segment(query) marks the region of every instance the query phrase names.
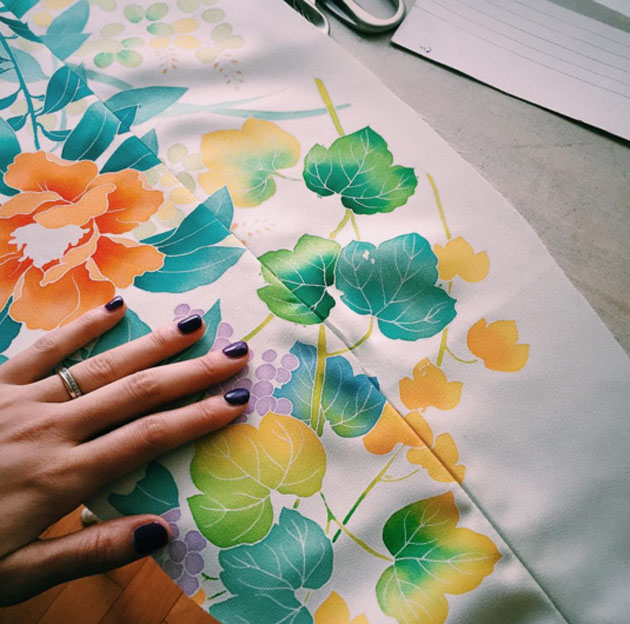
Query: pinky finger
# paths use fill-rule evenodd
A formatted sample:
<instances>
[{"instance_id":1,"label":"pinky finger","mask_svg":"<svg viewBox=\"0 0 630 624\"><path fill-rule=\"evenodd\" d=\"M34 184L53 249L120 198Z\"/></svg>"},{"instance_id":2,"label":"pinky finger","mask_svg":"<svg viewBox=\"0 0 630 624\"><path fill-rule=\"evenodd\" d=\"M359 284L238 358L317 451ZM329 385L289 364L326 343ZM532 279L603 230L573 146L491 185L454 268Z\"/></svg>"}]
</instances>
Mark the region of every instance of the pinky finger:
<instances>
[{"instance_id":1,"label":"pinky finger","mask_svg":"<svg viewBox=\"0 0 630 624\"><path fill-rule=\"evenodd\" d=\"M152 459L197 438L220 429L244 412L250 393L244 389L235 389L222 396L216 396L179 408L143 417L103 435L75 447L75 463L84 474L93 489L97 489L147 463Z\"/></svg>"}]
</instances>

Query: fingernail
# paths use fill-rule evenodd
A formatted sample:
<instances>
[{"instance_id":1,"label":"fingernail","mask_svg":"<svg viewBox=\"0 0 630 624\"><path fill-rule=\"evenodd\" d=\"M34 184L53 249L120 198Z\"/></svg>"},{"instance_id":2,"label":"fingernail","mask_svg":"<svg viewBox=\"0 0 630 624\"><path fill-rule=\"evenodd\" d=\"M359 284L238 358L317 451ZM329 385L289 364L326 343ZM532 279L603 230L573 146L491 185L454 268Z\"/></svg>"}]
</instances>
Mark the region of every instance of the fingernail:
<instances>
[{"instance_id":1,"label":"fingernail","mask_svg":"<svg viewBox=\"0 0 630 624\"><path fill-rule=\"evenodd\" d=\"M148 554L166 545L169 540L169 534L163 525L158 522L151 522L135 529L133 534L134 550L139 554Z\"/></svg>"},{"instance_id":2,"label":"fingernail","mask_svg":"<svg viewBox=\"0 0 630 624\"><path fill-rule=\"evenodd\" d=\"M192 333L201 327L202 323L202 319L200 315L194 314L178 322L178 327L181 333L186 334Z\"/></svg>"},{"instance_id":3,"label":"fingernail","mask_svg":"<svg viewBox=\"0 0 630 624\"><path fill-rule=\"evenodd\" d=\"M249 390L242 388L238 388L225 393L224 397L225 401L232 405L243 405L249 401L250 395Z\"/></svg>"},{"instance_id":4,"label":"fingernail","mask_svg":"<svg viewBox=\"0 0 630 624\"><path fill-rule=\"evenodd\" d=\"M116 296L111 300L104 305L105 308L109 311L113 311L122 306L124 302L123 298L120 296Z\"/></svg>"},{"instance_id":5,"label":"fingernail","mask_svg":"<svg viewBox=\"0 0 630 624\"><path fill-rule=\"evenodd\" d=\"M231 358L237 358L242 356L248 353L248 346L246 342L242 341L238 341L227 346L222 351L225 355Z\"/></svg>"}]
</instances>

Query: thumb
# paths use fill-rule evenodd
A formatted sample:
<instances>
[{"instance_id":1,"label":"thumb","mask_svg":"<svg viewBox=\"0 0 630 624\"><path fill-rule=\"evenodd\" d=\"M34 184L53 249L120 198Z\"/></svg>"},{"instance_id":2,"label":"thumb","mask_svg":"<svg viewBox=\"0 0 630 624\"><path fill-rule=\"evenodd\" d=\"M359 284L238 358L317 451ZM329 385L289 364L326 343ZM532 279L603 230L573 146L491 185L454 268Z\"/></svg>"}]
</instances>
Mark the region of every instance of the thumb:
<instances>
[{"instance_id":1,"label":"thumb","mask_svg":"<svg viewBox=\"0 0 630 624\"><path fill-rule=\"evenodd\" d=\"M37 540L11 553L0 559L0 606L11 605L27 599L57 584L77 578L111 570L141 558L166 545L171 538L168 524L160 517L151 515L128 516L98 524L66 536L45 540Z\"/></svg>"}]
</instances>

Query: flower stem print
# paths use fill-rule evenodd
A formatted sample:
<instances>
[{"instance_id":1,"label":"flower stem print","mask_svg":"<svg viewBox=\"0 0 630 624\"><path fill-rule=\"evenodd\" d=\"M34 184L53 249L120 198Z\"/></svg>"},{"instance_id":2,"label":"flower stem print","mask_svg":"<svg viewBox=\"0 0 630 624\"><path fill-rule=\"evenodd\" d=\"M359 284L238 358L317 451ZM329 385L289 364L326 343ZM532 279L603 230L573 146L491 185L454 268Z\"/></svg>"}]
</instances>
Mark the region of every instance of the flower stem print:
<instances>
[{"instance_id":1,"label":"flower stem print","mask_svg":"<svg viewBox=\"0 0 630 624\"><path fill-rule=\"evenodd\" d=\"M260 323L251 331L245 335L242 339L244 341L249 341L267 326L276 316L272 313L271 313Z\"/></svg>"},{"instance_id":2,"label":"flower stem print","mask_svg":"<svg viewBox=\"0 0 630 624\"><path fill-rule=\"evenodd\" d=\"M344 132L336 110L333 104L331 97L322 80L316 77L315 82L323 102L327 109L335 128L340 136L344 136L345 132Z\"/></svg>"}]
</instances>

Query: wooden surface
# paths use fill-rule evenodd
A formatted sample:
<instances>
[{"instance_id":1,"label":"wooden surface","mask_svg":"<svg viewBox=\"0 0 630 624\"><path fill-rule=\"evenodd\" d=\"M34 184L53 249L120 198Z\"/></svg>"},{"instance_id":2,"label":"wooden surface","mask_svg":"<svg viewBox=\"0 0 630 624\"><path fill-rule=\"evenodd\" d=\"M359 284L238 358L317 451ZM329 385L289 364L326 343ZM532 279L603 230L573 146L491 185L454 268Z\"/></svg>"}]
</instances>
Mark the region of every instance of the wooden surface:
<instances>
[{"instance_id":1,"label":"wooden surface","mask_svg":"<svg viewBox=\"0 0 630 624\"><path fill-rule=\"evenodd\" d=\"M88 577L60 585L19 605L7 608L0 608L0 624L218 624L216 620L202 610L178 588L176 584L163 572L151 558L146 558L107 573ZM66 534L82 529L79 508L48 529L41 537L50 538Z\"/></svg>"}]
</instances>

